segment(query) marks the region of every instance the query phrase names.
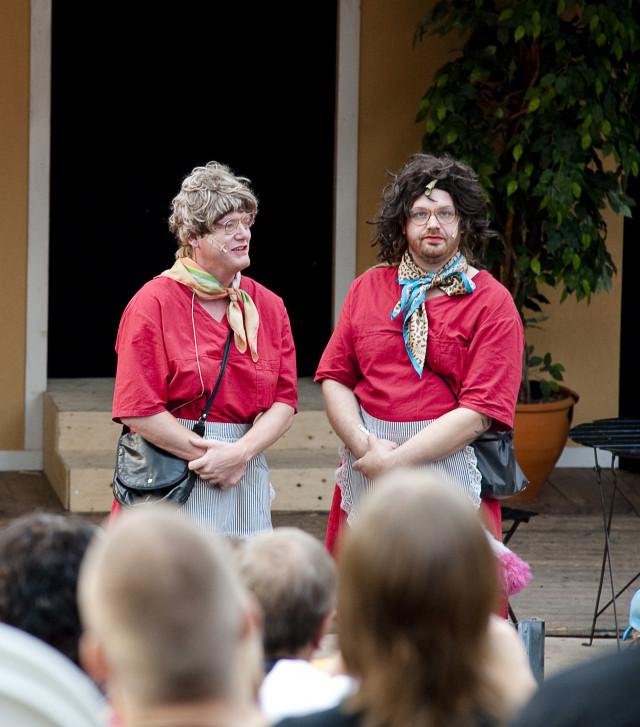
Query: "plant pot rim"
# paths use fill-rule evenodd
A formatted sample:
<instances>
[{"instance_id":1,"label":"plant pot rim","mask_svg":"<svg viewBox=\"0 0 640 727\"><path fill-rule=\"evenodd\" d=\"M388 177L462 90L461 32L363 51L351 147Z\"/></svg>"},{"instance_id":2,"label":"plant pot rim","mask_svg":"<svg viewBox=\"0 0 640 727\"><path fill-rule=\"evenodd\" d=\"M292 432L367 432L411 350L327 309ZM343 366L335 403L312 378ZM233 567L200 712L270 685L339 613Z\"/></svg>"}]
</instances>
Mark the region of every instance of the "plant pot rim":
<instances>
[{"instance_id":1,"label":"plant pot rim","mask_svg":"<svg viewBox=\"0 0 640 727\"><path fill-rule=\"evenodd\" d=\"M544 411L553 411L566 409L574 405L579 399L579 395L567 387L561 386L560 393L563 394L562 398L550 402L528 403L529 404L519 403L516 406L516 412L529 413Z\"/></svg>"}]
</instances>

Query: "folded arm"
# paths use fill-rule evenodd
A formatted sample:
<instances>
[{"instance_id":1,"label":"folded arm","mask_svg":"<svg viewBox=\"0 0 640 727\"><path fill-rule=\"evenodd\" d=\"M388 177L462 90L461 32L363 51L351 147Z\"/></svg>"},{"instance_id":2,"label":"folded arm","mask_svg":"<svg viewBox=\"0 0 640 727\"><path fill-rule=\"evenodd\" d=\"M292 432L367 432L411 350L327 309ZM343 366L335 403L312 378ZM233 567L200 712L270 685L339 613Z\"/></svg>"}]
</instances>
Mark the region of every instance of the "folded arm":
<instances>
[{"instance_id":1,"label":"folded arm","mask_svg":"<svg viewBox=\"0 0 640 727\"><path fill-rule=\"evenodd\" d=\"M237 485L245 474L247 462L272 444L290 428L293 421L294 409L287 404L276 402L256 419L253 425L241 438L234 442L222 442L215 440L203 440L192 434L190 442L199 449L198 457L190 461L189 467L205 480L216 483L223 489L229 489Z\"/></svg>"},{"instance_id":2,"label":"folded arm","mask_svg":"<svg viewBox=\"0 0 640 727\"><path fill-rule=\"evenodd\" d=\"M401 445L397 446L387 440L378 439L374 434L368 436L358 427L361 422L359 402L353 391L347 387L333 380L326 379L321 383L329 420L339 437L357 457L354 468L372 480L389 470L403 466L408 467L442 459L462 449L490 427L492 418L471 409L461 407L444 414Z\"/></svg>"},{"instance_id":3,"label":"folded arm","mask_svg":"<svg viewBox=\"0 0 640 727\"><path fill-rule=\"evenodd\" d=\"M369 450L354 463L354 469L363 473L366 477L373 479L390 470L399 467L409 467L443 459L461 450L491 426L491 418L473 410L460 407L441 416L395 449L390 449L383 444L372 434L369 439Z\"/></svg>"}]
</instances>

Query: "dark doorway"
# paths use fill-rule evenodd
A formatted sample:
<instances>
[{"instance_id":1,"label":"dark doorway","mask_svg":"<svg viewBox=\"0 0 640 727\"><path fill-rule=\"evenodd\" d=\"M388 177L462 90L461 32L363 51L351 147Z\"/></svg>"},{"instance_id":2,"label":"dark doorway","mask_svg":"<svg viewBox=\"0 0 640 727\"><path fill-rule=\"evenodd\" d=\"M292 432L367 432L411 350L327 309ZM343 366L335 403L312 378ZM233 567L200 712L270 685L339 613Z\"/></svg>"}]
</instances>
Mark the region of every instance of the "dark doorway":
<instances>
[{"instance_id":1,"label":"dark doorway","mask_svg":"<svg viewBox=\"0 0 640 727\"><path fill-rule=\"evenodd\" d=\"M174 242L167 229L169 205L183 178L194 166L215 160L228 164L236 173L249 177L260 201L260 212L253 233L250 275L283 297L289 310L298 353L299 375L312 375L331 330L331 311L336 2L319 3L303 24L298 12L284 13L278 3L179 3L166 6L143 2L113 2L103 5L53 1L51 215L48 377L114 376L115 368L114 343L119 319L128 300L143 283L173 263Z\"/></svg>"}]
</instances>

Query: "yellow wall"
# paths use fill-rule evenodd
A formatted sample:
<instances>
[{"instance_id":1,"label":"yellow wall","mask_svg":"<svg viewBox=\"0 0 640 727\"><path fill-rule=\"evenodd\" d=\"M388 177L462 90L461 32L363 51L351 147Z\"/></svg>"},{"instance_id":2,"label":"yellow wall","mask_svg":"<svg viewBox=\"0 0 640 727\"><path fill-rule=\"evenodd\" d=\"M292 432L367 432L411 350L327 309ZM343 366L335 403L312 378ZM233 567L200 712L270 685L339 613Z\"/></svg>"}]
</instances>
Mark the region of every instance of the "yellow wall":
<instances>
[{"instance_id":1,"label":"yellow wall","mask_svg":"<svg viewBox=\"0 0 640 727\"><path fill-rule=\"evenodd\" d=\"M608 229L607 245L618 271L613 281L612 290L608 293L601 293L588 304L584 300L578 303L573 299L568 298L560 304L560 291L550 289L543 291L552 304L545 307L545 314L550 316L541 329L526 332L528 341L540 353L551 352L553 359L565 365L564 383L579 394L579 404L575 407L574 418L576 424L600 418L617 417L618 413L621 296L623 219L609 211L605 217Z\"/></svg>"},{"instance_id":2,"label":"yellow wall","mask_svg":"<svg viewBox=\"0 0 640 727\"><path fill-rule=\"evenodd\" d=\"M28 0L1 0L0 5L0 257L2 261L0 267L0 450L22 450L24 445L26 297L28 187L29 78L29 63L30 5Z\"/></svg>"},{"instance_id":3,"label":"yellow wall","mask_svg":"<svg viewBox=\"0 0 640 727\"><path fill-rule=\"evenodd\" d=\"M357 272L361 273L374 262L375 252L370 246L372 227L365 223L374 219L383 187L389 180L386 170L396 172L412 153L421 151L422 127L414 122L420 101L428 86L432 75L430 69L436 69L446 60L445 51L450 45L450 40L432 39L418 43L414 49L412 45L414 31L417 23L434 3L433 0L361 0L361 47L360 62L358 196Z\"/></svg>"},{"instance_id":4,"label":"yellow wall","mask_svg":"<svg viewBox=\"0 0 640 727\"><path fill-rule=\"evenodd\" d=\"M414 121L422 97L435 70L452 57L451 50L458 42L457 38L426 38L413 49L412 40L416 24L434 4L434 0L361 0L361 41L357 263L358 275L373 263L375 252L370 246L372 227L365 222L373 219L386 181L385 168L395 172L412 154L421 150L422 126ZM546 291L552 303L544 312L550 316L543 329L528 333L528 339L539 353L551 352L553 359L566 366L565 383L579 394L580 400L575 410L574 423L618 415L618 403L620 300L621 275L619 271L612 292L593 298L591 305L568 299L560 305L555 291ZM608 218L608 246L620 272L622 257L622 221L611 213Z\"/></svg>"}]
</instances>

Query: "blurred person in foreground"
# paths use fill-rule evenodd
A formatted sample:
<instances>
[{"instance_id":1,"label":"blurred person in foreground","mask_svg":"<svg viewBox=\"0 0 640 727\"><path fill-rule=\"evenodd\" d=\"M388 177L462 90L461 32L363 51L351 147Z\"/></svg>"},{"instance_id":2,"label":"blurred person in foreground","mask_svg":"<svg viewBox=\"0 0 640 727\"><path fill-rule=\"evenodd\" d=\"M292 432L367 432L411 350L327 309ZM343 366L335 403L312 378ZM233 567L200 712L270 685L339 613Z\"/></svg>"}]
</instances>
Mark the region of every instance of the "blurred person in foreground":
<instances>
[{"instance_id":1,"label":"blurred person in foreground","mask_svg":"<svg viewBox=\"0 0 640 727\"><path fill-rule=\"evenodd\" d=\"M640 722L640 649L633 647L625 651L599 656L547 678L513 722L511 727L636 727Z\"/></svg>"},{"instance_id":2,"label":"blurred person in foreground","mask_svg":"<svg viewBox=\"0 0 640 727\"><path fill-rule=\"evenodd\" d=\"M97 534L102 535L102 530L91 522L78 517L42 512L34 512L16 518L0 531L0 621L27 632L52 646L77 665L78 661L78 646L81 630L77 601L77 584L80 567L88 545Z\"/></svg>"},{"instance_id":3,"label":"blurred person in foreground","mask_svg":"<svg viewBox=\"0 0 640 727\"><path fill-rule=\"evenodd\" d=\"M595 658L587 663L567 669L546 680L542 685L539 692L524 709L515 723L518 727L593 727L603 725L614 727L630 727L638 724L640 711L640 649L636 648L640 645L640 589L631 598L629 613L629 624L622 635L622 640L628 647L628 653L616 653Z\"/></svg>"},{"instance_id":4,"label":"blurred person in foreground","mask_svg":"<svg viewBox=\"0 0 640 727\"><path fill-rule=\"evenodd\" d=\"M0 622L0 726L5 727L105 727L112 725L109 706L95 683L77 666L57 649L23 630Z\"/></svg>"},{"instance_id":5,"label":"blurred person in foreground","mask_svg":"<svg viewBox=\"0 0 640 727\"><path fill-rule=\"evenodd\" d=\"M337 618L339 643L346 667L360 682L359 691L336 708L304 717L283 719L280 727L493 727L504 724L537 688L522 645L514 628L492 613L499 593L494 557L480 521L470 504L438 473L399 470L380 479L376 487L363 499L357 520L344 534L339 562Z\"/></svg>"},{"instance_id":6,"label":"blurred person in foreground","mask_svg":"<svg viewBox=\"0 0 640 727\"><path fill-rule=\"evenodd\" d=\"M346 674L331 672L342 665L338 654L332 654L330 668L319 668L313 662L313 657L322 648L324 636L330 632L335 616L336 584L336 567L334 561L320 542L312 535L298 528L282 527L241 543L237 551L237 563L242 578L261 606L263 617L263 638L266 676L259 690L260 706L267 717L273 721L289 716L304 714L337 705L355 686L355 681Z\"/></svg>"},{"instance_id":7,"label":"blurred person in foreground","mask_svg":"<svg viewBox=\"0 0 640 727\"><path fill-rule=\"evenodd\" d=\"M230 545L216 535L203 535L169 506L158 505L151 507L139 506L120 515L106 537L92 544L83 563L79 581L80 614L85 630L81 642L81 660L87 672L105 689L118 724L128 727L261 727L265 722L255 705L256 675L259 664L251 663L247 657L257 653L253 646L258 638L259 614L231 565Z\"/></svg>"}]
</instances>

